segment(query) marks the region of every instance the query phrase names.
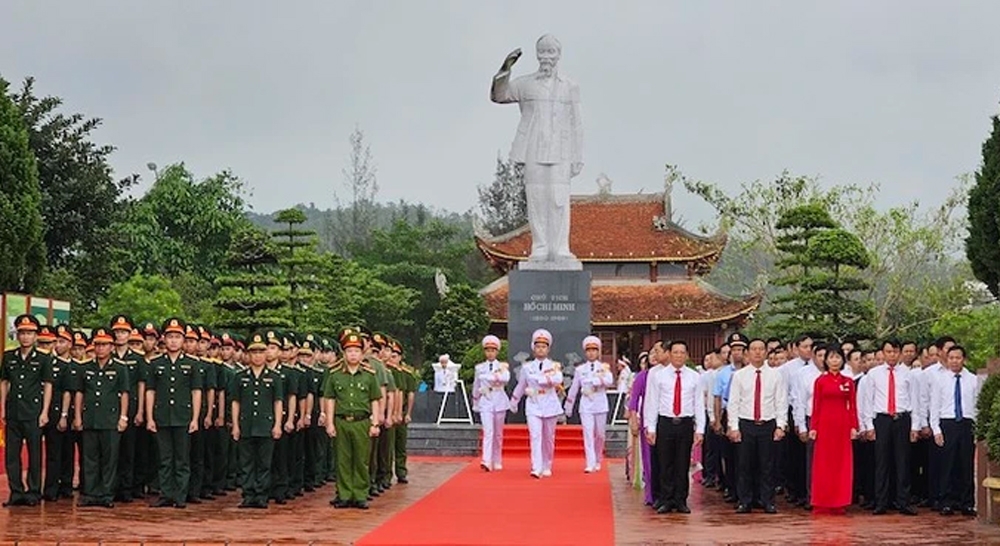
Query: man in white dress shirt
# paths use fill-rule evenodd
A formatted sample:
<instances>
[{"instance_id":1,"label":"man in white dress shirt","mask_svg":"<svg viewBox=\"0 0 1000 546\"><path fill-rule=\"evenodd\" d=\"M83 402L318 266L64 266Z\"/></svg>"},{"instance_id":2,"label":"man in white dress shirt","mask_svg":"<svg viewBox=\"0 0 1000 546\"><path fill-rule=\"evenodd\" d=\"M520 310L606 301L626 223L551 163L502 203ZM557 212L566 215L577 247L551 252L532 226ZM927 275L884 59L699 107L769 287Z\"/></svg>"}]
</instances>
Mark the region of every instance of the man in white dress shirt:
<instances>
[{"instance_id":1,"label":"man in white dress shirt","mask_svg":"<svg viewBox=\"0 0 1000 546\"><path fill-rule=\"evenodd\" d=\"M748 351L748 364L736 372L732 378L729 399L729 438L739 446L739 473L737 513L750 513L755 497L763 504L765 513L772 514L777 512L774 502L775 493L772 478L772 455L775 444L783 439L787 425L787 388L779 371L765 366L766 344L762 339L750 340Z\"/></svg>"},{"instance_id":2,"label":"man in white dress shirt","mask_svg":"<svg viewBox=\"0 0 1000 546\"><path fill-rule=\"evenodd\" d=\"M685 366L688 359L687 344L683 341L676 340L669 343L669 365L662 368L654 375L648 376L643 411L646 440L657 451L659 464L660 496L657 503L657 513L663 514L676 510L680 513L691 513L687 503L690 481L689 474L692 446L701 444L705 425L705 400L698 373Z\"/></svg>"},{"instance_id":3,"label":"man in white dress shirt","mask_svg":"<svg viewBox=\"0 0 1000 546\"><path fill-rule=\"evenodd\" d=\"M601 341L597 336L587 336L582 343L587 362L575 366L573 378L564 406L566 416L571 417L576 398L582 392L579 405L579 410L582 427L586 461L584 472L589 473L600 470L605 444L607 416L609 410L607 390L615 384L609 365L600 361Z\"/></svg>"},{"instance_id":4,"label":"man in white dress shirt","mask_svg":"<svg viewBox=\"0 0 1000 546\"><path fill-rule=\"evenodd\" d=\"M963 515L975 516L975 483L974 474L975 442L973 432L976 418L977 405L981 384L978 377L964 367L966 358L965 348L954 344L947 352L946 371L937 376L932 387L930 423L936 445L941 447L940 474L929 477L939 481L938 489L942 494L940 511L942 515L950 515L960 511Z\"/></svg>"},{"instance_id":5,"label":"man in white dress shirt","mask_svg":"<svg viewBox=\"0 0 1000 546\"><path fill-rule=\"evenodd\" d=\"M486 471L502 470L502 461L503 428L507 411L511 408L505 389L511 378L508 363L496 361L502 343L496 336L488 335L481 340L486 360L475 367L475 381L473 391L473 397L480 414L483 430L481 468Z\"/></svg>"},{"instance_id":6,"label":"man in white dress shirt","mask_svg":"<svg viewBox=\"0 0 1000 546\"><path fill-rule=\"evenodd\" d=\"M939 478L941 474L942 448L933 441L933 436L930 426L931 399L933 387L938 377L950 375L946 364L948 352L955 343L954 337L944 336L939 338L932 344L934 356L933 360L928 359L920 372L922 418L921 429L921 440L915 445L919 446L923 440L925 470L927 474L928 481L926 488L929 504L932 509L937 510L942 509L943 492L939 486L943 483ZM920 361L922 365L926 361Z\"/></svg>"},{"instance_id":7,"label":"man in white dress shirt","mask_svg":"<svg viewBox=\"0 0 1000 546\"><path fill-rule=\"evenodd\" d=\"M544 329L538 329L532 335L532 342L534 359L523 364L520 369L518 382L511 399L510 410L516 412L521 398L526 395L525 411L529 430L532 468L530 475L535 478L548 477L552 475L552 466L554 454L555 432L557 418L564 411L560 404L556 389L564 381L560 363L552 361L548 357L552 339L551 333Z\"/></svg>"},{"instance_id":8,"label":"man in white dress shirt","mask_svg":"<svg viewBox=\"0 0 1000 546\"><path fill-rule=\"evenodd\" d=\"M811 493L812 461L814 441L808 438L812 416L814 387L816 379L824 372L824 361L826 353L826 347L821 345L814 348L814 358L812 362L803 366L796 371L792 377L793 403L793 417L795 430L800 440L805 446L805 454L804 493L802 507L807 510L813 510L810 503Z\"/></svg>"},{"instance_id":9,"label":"man in white dress shirt","mask_svg":"<svg viewBox=\"0 0 1000 546\"><path fill-rule=\"evenodd\" d=\"M787 500L792 504L803 506L809 499L806 490L805 476L806 472L806 458L805 443L798 434L789 434L778 449L783 450L785 487L787 491ZM799 370L812 366L814 341L810 335L801 335L795 339L792 346L797 355L778 369L785 381L788 402L787 417L788 422L794 424L795 390L795 377Z\"/></svg>"},{"instance_id":10,"label":"man in white dress shirt","mask_svg":"<svg viewBox=\"0 0 1000 546\"><path fill-rule=\"evenodd\" d=\"M910 505L910 452L912 443L916 442L920 428L919 412L921 408L919 374L899 364L901 344L896 340L888 340L883 344L882 352L885 363L877 366L868 372L865 379L867 384L863 390L864 401L858 403L865 413L863 426L870 440L875 441L875 515L885 514L893 500L902 515L916 515L917 511ZM890 481L895 478L896 499L889 499ZM891 476L890 470L894 464L895 476Z\"/></svg>"}]
</instances>

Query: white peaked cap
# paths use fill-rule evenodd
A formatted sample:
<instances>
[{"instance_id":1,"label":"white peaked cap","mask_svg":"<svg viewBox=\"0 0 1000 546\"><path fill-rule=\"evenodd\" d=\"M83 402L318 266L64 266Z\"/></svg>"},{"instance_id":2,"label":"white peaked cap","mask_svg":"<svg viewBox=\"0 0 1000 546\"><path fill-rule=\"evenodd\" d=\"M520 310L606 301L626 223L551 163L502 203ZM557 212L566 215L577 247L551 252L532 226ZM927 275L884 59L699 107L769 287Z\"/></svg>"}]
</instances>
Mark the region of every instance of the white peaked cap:
<instances>
[{"instance_id":1,"label":"white peaked cap","mask_svg":"<svg viewBox=\"0 0 1000 546\"><path fill-rule=\"evenodd\" d=\"M532 345L539 341L543 341L550 345L551 345L552 341L552 334L548 330L542 329L537 329L532 335Z\"/></svg>"}]
</instances>

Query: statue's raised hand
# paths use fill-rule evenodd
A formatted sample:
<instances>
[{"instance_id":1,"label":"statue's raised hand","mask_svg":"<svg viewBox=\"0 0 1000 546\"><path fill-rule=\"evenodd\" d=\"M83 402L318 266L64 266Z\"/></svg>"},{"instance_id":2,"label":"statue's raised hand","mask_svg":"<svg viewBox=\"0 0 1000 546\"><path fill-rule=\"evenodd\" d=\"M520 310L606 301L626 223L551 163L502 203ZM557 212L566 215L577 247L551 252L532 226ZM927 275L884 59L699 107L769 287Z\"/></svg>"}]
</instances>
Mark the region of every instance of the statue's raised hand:
<instances>
[{"instance_id":1,"label":"statue's raised hand","mask_svg":"<svg viewBox=\"0 0 1000 546\"><path fill-rule=\"evenodd\" d=\"M508 54L504 61L500 70L502 72L508 72L518 60L522 54L521 48L518 48Z\"/></svg>"}]
</instances>

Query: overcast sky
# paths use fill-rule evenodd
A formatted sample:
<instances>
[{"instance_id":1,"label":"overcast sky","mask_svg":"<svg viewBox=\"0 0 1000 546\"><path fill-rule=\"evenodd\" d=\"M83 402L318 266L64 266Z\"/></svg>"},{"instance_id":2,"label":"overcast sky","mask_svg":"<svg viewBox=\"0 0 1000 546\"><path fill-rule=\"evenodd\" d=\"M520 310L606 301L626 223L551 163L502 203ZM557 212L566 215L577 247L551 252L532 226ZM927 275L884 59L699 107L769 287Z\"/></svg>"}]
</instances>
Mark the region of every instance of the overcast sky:
<instances>
[{"instance_id":1,"label":"overcast sky","mask_svg":"<svg viewBox=\"0 0 1000 546\"><path fill-rule=\"evenodd\" d=\"M267 1L154 1L5 2L0 17L0 75L13 82L34 74L39 92L64 97L68 109L106 120L97 138L119 148L111 160L119 176L138 171L150 182L146 164L184 161L201 177L229 167L251 185L255 210L269 211L303 202L330 207L348 157L348 135L357 124L364 131L377 162L381 199L419 201L460 212L476 205L476 185L490 181L498 151L506 156L518 119L516 106L489 103L489 83L507 52L520 46L525 52L514 74L535 70L534 40L549 31L564 44L560 70L580 83L583 104L585 170L574 182L574 193L594 193L601 172L613 179L613 192L657 191L662 187L663 163L677 164L685 174L736 190L741 182L772 178L782 171L819 176L827 183L882 183L881 205L888 206L916 198L926 203L944 198L958 174L974 171L1000 97L999 2L681 2ZM692 225L711 216L708 207L679 189L674 199L678 213Z\"/></svg>"}]
</instances>

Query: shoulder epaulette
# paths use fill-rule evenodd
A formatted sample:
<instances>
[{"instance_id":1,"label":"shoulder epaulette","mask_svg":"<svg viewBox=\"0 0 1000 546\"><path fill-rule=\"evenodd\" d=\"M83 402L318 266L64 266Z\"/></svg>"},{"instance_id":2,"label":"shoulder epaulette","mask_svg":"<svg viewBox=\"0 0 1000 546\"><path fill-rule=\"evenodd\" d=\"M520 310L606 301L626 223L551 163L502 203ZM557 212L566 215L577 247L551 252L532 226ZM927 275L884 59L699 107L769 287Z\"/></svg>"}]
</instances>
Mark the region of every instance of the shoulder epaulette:
<instances>
[{"instance_id":1,"label":"shoulder epaulette","mask_svg":"<svg viewBox=\"0 0 1000 546\"><path fill-rule=\"evenodd\" d=\"M371 365L364 361L360 364L360 368L365 371L368 372L372 373L376 373L375 369Z\"/></svg>"}]
</instances>

